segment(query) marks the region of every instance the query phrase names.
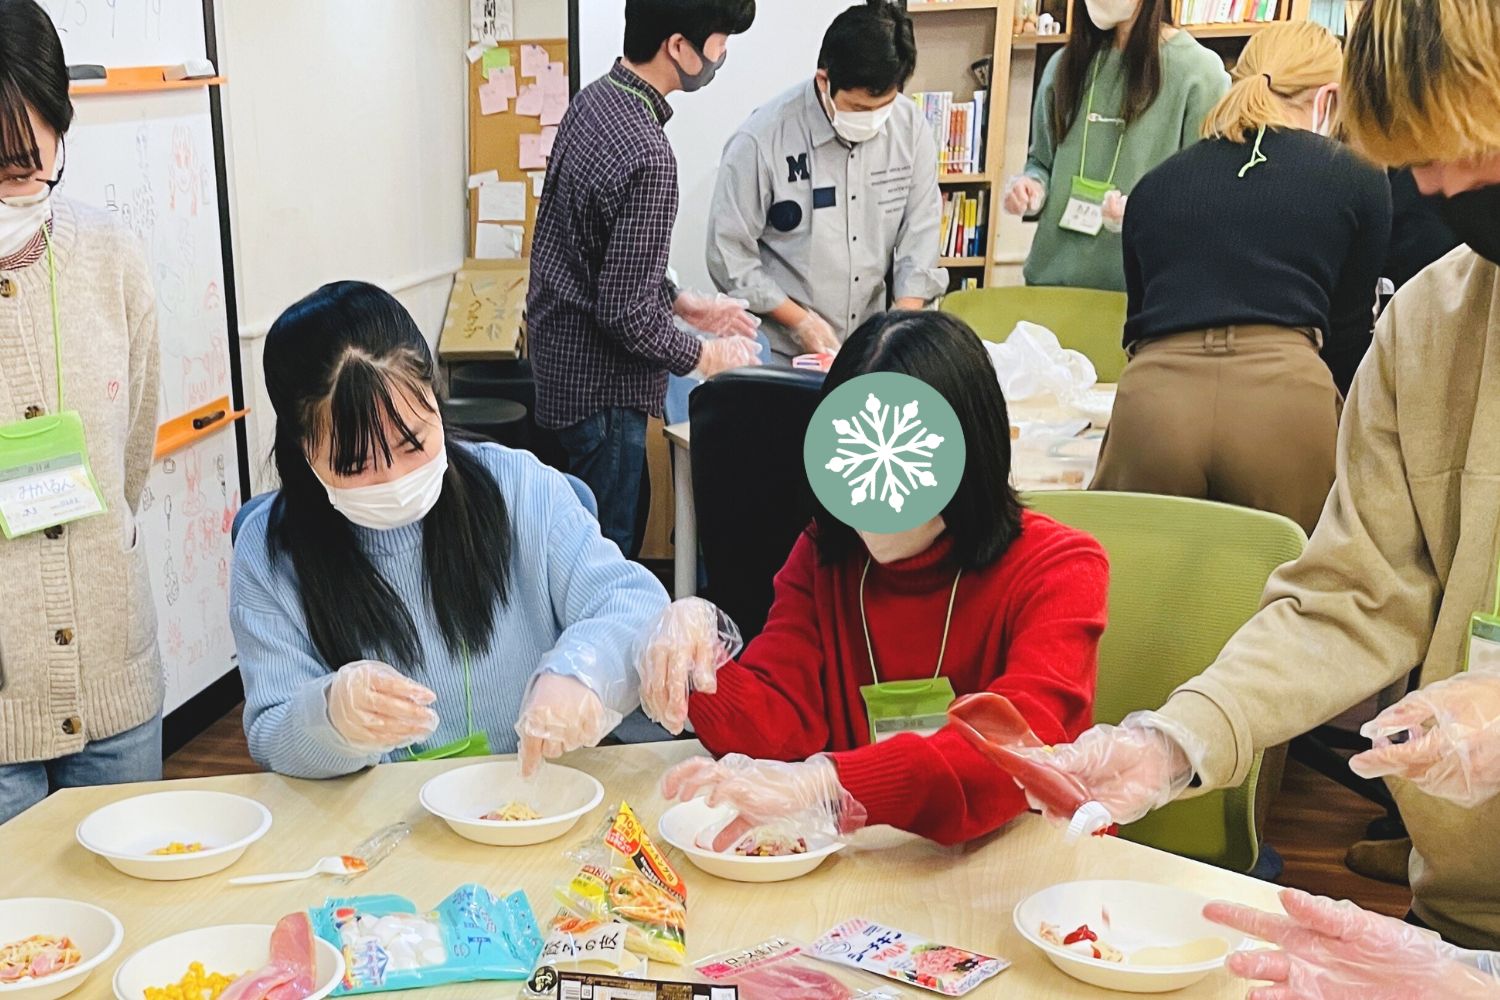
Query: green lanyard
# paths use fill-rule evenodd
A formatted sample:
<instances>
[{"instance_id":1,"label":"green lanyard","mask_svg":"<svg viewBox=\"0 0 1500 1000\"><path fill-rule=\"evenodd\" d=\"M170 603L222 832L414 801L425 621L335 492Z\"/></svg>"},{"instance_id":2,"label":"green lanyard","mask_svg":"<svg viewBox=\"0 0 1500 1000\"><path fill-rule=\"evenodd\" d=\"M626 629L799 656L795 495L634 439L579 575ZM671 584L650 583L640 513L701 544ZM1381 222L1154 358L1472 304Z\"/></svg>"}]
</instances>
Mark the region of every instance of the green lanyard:
<instances>
[{"instance_id":1,"label":"green lanyard","mask_svg":"<svg viewBox=\"0 0 1500 1000\"><path fill-rule=\"evenodd\" d=\"M470 661L466 646L461 648L461 660L463 665L466 718L466 736L442 746L419 752L406 750L410 759L416 761L426 761L470 757L486 756L492 753L486 732L475 730L473 712Z\"/></svg>"},{"instance_id":2,"label":"green lanyard","mask_svg":"<svg viewBox=\"0 0 1500 1000\"><path fill-rule=\"evenodd\" d=\"M622 83L612 77L605 77L611 85L622 91L633 95L643 103L654 121L658 120L656 109L652 101L638 89Z\"/></svg>"},{"instance_id":3,"label":"green lanyard","mask_svg":"<svg viewBox=\"0 0 1500 1000\"><path fill-rule=\"evenodd\" d=\"M1088 181L1087 162L1088 139L1090 124L1095 118L1093 110L1095 87L1097 78L1099 63L1104 57L1100 55L1099 60L1095 62L1091 78L1085 118L1079 170L1079 176ZM1109 175L1104 184L1112 187L1123 145L1125 126L1122 120L1119 124L1121 130Z\"/></svg>"}]
</instances>

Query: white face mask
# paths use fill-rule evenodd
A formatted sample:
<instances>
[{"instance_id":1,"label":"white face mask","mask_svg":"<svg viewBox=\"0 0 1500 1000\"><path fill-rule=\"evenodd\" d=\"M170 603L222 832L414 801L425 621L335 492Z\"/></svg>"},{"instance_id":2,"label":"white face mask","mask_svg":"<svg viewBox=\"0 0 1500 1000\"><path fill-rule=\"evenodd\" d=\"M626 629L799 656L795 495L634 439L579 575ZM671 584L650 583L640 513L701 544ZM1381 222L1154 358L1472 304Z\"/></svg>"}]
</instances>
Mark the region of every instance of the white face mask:
<instances>
[{"instance_id":1,"label":"white face mask","mask_svg":"<svg viewBox=\"0 0 1500 1000\"><path fill-rule=\"evenodd\" d=\"M874 560L883 565L913 557L927 551L946 528L943 518L939 516L926 523L908 531L892 534L879 534L860 531L859 535Z\"/></svg>"},{"instance_id":2,"label":"white face mask","mask_svg":"<svg viewBox=\"0 0 1500 1000\"><path fill-rule=\"evenodd\" d=\"M354 525L376 530L388 530L403 527L418 522L429 513L441 495L444 477L448 467L446 451L440 443L438 453L424 465L390 482L355 488L339 488L324 484L331 505Z\"/></svg>"},{"instance_id":3,"label":"white face mask","mask_svg":"<svg viewBox=\"0 0 1500 1000\"><path fill-rule=\"evenodd\" d=\"M51 189L44 187L42 191L32 195L20 196L8 196L0 206L0 258L9 256L23 249L37 234L50 216L51 210L50 200Z\"/></svg>"},{"instance_id":4,"label":"white face mask","mask_svg":"<svg viewBox=\"0 0 1500 1000\"><path fill-rule=\"evenodd\" d=\"M852 112L838 109L828 92L820 88L820 93L825 103L825 107L830 115L834 131L845 141L856 144L871 140L883 131L894 110L894 101L884 107L872 111Z\"/></svg>"},{"instance_id":5,"label":"white face mask","mask_svg":"<svg viewBox=\"0 0 1500 1000\"><path fill-rule=\"evenodd\" d=\"M1085 0L1089 17L1098 28L1105 30L1113 29L1131 19L1138 9L1140 0Z\"/></svg>"}]
</instances>

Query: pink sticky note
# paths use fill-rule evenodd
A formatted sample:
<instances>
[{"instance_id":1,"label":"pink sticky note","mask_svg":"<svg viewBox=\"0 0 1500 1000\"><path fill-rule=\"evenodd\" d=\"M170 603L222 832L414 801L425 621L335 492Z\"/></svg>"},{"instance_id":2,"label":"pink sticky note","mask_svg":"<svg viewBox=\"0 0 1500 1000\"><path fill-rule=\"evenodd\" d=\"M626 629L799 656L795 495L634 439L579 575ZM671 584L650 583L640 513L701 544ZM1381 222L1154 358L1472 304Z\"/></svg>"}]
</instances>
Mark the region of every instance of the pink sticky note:
<instances>
[{"instance_id":1,"label":"pink sticky note","mask_svg":"<svg viewBox=\"0 0 1500 1000\"><path fill-rule=\"evenodd\" d=\"M566 93L560 95L544 93L540 115L541 124L545 126L553 126L561 123L568 106L568 98Z\"/></svg>"},{"instance_id":2,"label":"pink sticky note","mask_svg":"<svg viewBox=\"0 0 1500 1000\"><path fill-rule=\"evenodd\" d=\"M509 99L517 98L517 85L514 65L493 69L488 74L488 82L490 86L497 87L500 94Z\"/></svg>"},{"instance_id":3,"label":"pink sticky note","mask_svg":"<svg viewBox=\"0 0 1500 1000\"><path fill-rule=\"evenodd\" d=\"M543 156L550 157L554 146L558 131L556 127L549 126L542 128L541 134L540 150Z\"/></svg>"},{"instance_id":4,"label":"pink sticky note","mask_svg":"<svg viewBox=\"0 0 1500 1000\"><path fill-rule=\"evenodd\" d=\"M520 88L515 110L517 114L534 117L540 116L543 112L544 98L540 86L536 84L523 84Z\"/></svg>"},{"instance_id":5,"label":"pink sticky note","mask_svg":"<svg viewBox=\"0 0 1500 1000\"><path fill-rule=\"evenodd\" d=\"M544 93L567 93L567 78L564 64L559 62L548 62L542 73L538 75L538 80L542 86Z\"/></svg>"},{"instance_id":6,"label":"pink sticky note","mask_svg":"<svg viewBox=\"0 0 1500 1000\"><path fill-rule=\"evenodd\" d=\"M538 77L544 72L550 60L546 50L540 46L534 45L522 45L521 50L521 76Z\"/></svg>"},{"instance_id":7,"label":"pink sticky note","mask_svg":"<svg viewBox=\"0 0 1500 1000\"><path fill-rule=\"evenodd\" d=\"M546 168L546 156L542 148L542 136L538 134L524 134L519 137L520 143L519 150L519 170L540 170Z\"/></svg>"},{"instance_id":8,"label":"pink sticky note","mask_svg":"<svg viewBox=\"0 0 1500 1000\"><path fill-rule=\"evenodd\" d=\"M487 116L507 112L509 105L509 100L493 82L479 86L478 91L480 100L481 114Z\"/></svg>"}]
</instances>

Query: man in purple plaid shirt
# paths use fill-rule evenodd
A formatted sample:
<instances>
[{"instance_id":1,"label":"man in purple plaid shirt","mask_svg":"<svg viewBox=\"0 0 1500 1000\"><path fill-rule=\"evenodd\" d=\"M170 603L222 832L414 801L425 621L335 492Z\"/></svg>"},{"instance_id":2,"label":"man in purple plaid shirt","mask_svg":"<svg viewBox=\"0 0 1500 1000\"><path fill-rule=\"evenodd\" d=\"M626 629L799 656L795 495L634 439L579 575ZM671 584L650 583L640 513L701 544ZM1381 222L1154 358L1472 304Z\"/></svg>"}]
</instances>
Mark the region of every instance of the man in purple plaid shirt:
<instances>
[{"instance_id":1,"label":"man in purple plaid shirt","mask_svg":"<svg viewBox=\"0 0 1500 1000\"><path fill-rule=\"evenodd\" d=\"M570 471L589 484L598 501L602 531L629 557L638 553L646 511L646 417L662 415L668 373L708 377L733 367L757 363L756 321L742 301L678 290L665 277L678 200L677 161L663 129L672 112L664 97L675 91L695 91L707 84L726 57L728 36L746 31L754 19L755 0L627 0L624 56L606 76L584 88L570 104L553 147L533 239L527 312L528 344L535 374L538 424L556 430L569 459ZM704 339L678 328L675 318L714 337Z\"/></svg>"}]
</instances>

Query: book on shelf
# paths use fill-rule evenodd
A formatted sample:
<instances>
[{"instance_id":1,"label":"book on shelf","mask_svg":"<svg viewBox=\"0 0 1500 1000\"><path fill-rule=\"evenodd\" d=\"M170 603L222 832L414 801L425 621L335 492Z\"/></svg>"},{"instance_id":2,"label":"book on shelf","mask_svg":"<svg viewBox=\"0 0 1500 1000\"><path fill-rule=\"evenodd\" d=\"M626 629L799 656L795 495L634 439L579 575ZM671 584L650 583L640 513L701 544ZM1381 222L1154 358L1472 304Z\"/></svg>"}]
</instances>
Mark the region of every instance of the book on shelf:
<instances>
[{"instance_id":1,"label":"book on shelf","mask_svg":"<svg viewBox=\"0 0 1500 1000\"><path fill-rule=\"evenodd\" d=\"M954 191L943 193L942 206L940 256L947 258L972 258L986 256L986 234L988 223L988 192L982 190L977 192Z\"/></svg>"},{"instance_id":2,"label":"book on shelf","mask_svg":"<svg viewBox=\"0 0 1500 1000\"><path fill-rule=\"evenodd\" d=\"M1183 25L1258 23L1276 20L1279 10L1280 0L1182 0L1179 12L1179 23Z\"/></svg>"},{"instance_id":3,"label":"book on shelf","mask_svg":"<svg viewBox=\"0 0 1500 1000\"><path fill-rule=\"evenodd\" d=\"M952 92L919 92L909 95L921 111L932 130L938 147L938 167L940 175L983 173L985 128L988 106L986 91L977 90L970 101L956 102Z\"/></svg>"}]
</instances>

